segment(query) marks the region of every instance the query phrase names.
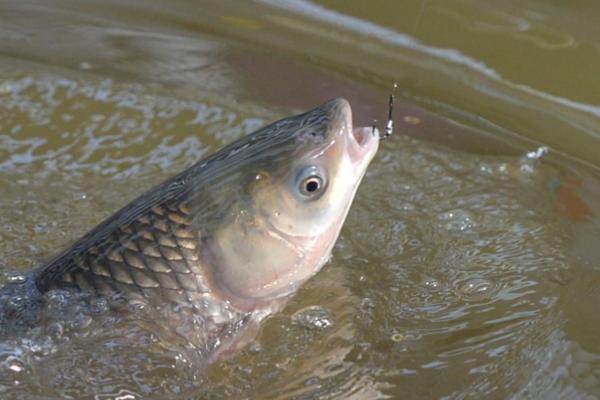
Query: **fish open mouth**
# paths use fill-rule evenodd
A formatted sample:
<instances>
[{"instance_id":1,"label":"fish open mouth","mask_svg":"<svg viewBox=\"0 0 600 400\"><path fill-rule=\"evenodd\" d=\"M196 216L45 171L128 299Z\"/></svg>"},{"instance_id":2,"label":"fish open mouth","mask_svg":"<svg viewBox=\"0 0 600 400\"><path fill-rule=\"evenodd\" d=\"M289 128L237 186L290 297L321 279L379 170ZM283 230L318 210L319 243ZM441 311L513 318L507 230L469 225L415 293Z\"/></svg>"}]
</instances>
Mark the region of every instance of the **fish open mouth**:
<instances>
[{"instance_id":1,"label":"fish open mouth","mask_svg":"<svg viewBox=\"0 0 600 400\"><path fill-rule=\"evenodd\" d=\"M379 133L377 129L370 126L364 126L359 128L354 128L352 131L352 136L354 140L360 147L364 147L368 145L373 139L377 138Z\"/></svg>"},{"instance_id":2,"label":"fish open mouth","mask_svg":"<svg viewBox=\"0 0 600 400\"><path fill-rule=\"evenodd\" d=\"M365 145L369 139L369 138L373 136L372 129L373 128L365 127L361 127L359 128L354 128L353 131L353 135L355 140L361 147Z\"/></svg>"},{"instance_id":3,"label":"fish open mouth","mask_svg":"<svg viewBox=\"0 0 600 400\"><path fill-rule=\"evenodd\" d=\"M379 131L375 128L371 126L367 127L353 127L352 116L352 109L348 101L342 98L338 98L326 103L325 107L331 109L331 114L340 122L344 128L341 132L347 137L348 149L354 160L361 159L373 149L376 151L379 135Z\"/></svg>"},{"instance_id":4,"label":"fish open mouth","mask_svg":"<svg viewBox=\"0 0 600 400\"><path fill-rule=\"evenodd\" d=\"M351 157L354 162L362 162L366 157L369 161L377 150L379 133L377 129L372 127L355 127L352 131L348 145L348 150Z\"/></svg>"}]
</instances>

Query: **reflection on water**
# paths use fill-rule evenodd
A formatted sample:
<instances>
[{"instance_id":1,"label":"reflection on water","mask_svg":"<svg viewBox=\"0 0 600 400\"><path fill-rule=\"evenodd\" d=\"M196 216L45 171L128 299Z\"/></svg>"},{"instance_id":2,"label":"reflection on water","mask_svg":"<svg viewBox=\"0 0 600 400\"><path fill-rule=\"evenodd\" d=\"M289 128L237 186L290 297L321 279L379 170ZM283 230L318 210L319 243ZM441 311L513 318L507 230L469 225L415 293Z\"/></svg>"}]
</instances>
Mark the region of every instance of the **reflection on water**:
<instances>
[{"instance_id":1,"label":"reflection on water","mask_svg":"<svg viewBox=\"0 0 600 400\"><path fill-rule=\"evenodd\" d=\"M525 377L538 369L538 355L545 353L547 346L542 339L559 326L560 317L552 307L556 300L555 287L548 279L566 268L566 238L560 233L560 223L555 216L547 179L553 173L541 165L530 174L521 173L519 159L473 157L425 147L421 143L397 140L395 158L380 163L382 175L367 182L365 189L376 197L385 197L386 187L379 183L402 177L402 188L385 203L369 203L371 210L365 210L365 219L377 210L382 213L377 234L371 235L351 227L349 240L366 241L368 236L375 246L384 250L370 257L372 264L366 272L362 266L355 269L358 275L376 274L375 268L379 269L377 278L371 285L363 283L359 295L368 299L383 322L378 325L380 339L370 345L389 349L384 352L367 352L373 364L399 370L393 382L407 384L414 380L435 382L434 386L409 385L415 396L441 395L458 395L462 390L453 389L454 385L470 387L465 395L477 397L494 394L499 397L517 392L522 384L513 375ZM370 336L374 321L367 317L358 329ZM403 334L403 341L394 342L391 335L398 332ZM368 222L357 217L351 223L364 224Z\"/></svg>"},{"instance_id":2,"label":"reflection on water","mask_svg":"<svg viewBox=\"0 0 600 400\"><path fill-rule=\"evenodd\" d=\"M595 307L600 301L600 176L592 169L564 160L552 148L547 155L472 117L473 109L455 110L447 103L446 94L466 83L474 85L472 70L448 75L447 85L414 70L419 83L400 95L398 134L384 143L368 172L331 261L321 273L302 288L285 310L265 323L256 342L232 358L206 368L187 347L160 335L159 322L107 312L106 304L78 307L80 300L59 292L52 293L46 323L21 335L4 335L0 341L0 398L222 398L324 399L419 398L590 398L600 396L600 321ZM144 7L138 20L127 6L91 4L89 13L57 12L54 15L46 6L20 8L13 3L12 12L0 15L0 33L9 43L0 48L0 283L21 279L22 274L45 260L154 183L184 168L223 145L288 112L291 105L315 105L309 94L325 88L337 94L336 86L352 97L357 119L371 118L378 92L370 84L381 81L388 87L388 71L418 65L429 71L445 65L443 54L460 54L453 49L443 54L415 53L399 44L387 48L321 20L338 13L337 22L344 21L342 12L325 9L315 17L275 11L253 3L239 8L237 15L226 5L203 2L202 10L185 2L157 6L156 15L163 16L152 23L152 10ZM522 17L461 1L462 9L429 3L427 13L458 21L470 32L505 34L507 44L534 32L546 42L562 38L560 29L545 31L542 22L523 32ZM293 72L307 80L304 97L287 100L284 67L245 42L264 42L281 52L282 59L297 51L310 65L295 62ZM371 63L380 73L342 72L363 62L360 52L337 54L330 47L360 44L384 60L392 48L394 56L381 64ZM552 125L535 111L546 104L520 97L513 87L494 86L496 93L526 107L518 112L531 120L528 127ZM261 78L259 91L244 83L244 65L266 66L281 87L269 90L269 79ZM493 122L509 121L515 115L499 103L495 109L483 90L468 103L480 103ZM491 130L474 138L475 131L403 103L415 102ZM565 106L557 117L584 131L598 122L587 117L579 119L567 105L551 105L545 115ZM326 34L323 43L298 43L295 48L280 49L290 31ZM66 41L55 51L39 44L60 36ZM305 1L289 2L287 7L319 7ZM265 107L277 91L283 104ZM17 23L29 15L41 25ZM73 25L50 23L52 15ZM81 40L69 39L68 32L80 34ZM596 151L592 146L581 153L583 157ZM131 17L130 26L124 26L123 15ZM478 56L463 49L474 63ZM239 32L255 32L242 40ZM40 26L52 33L45 39ZM487 137L506 142L502 147ZM551 139L560 129L547 133Z\"/></svg>"}]
</instances>

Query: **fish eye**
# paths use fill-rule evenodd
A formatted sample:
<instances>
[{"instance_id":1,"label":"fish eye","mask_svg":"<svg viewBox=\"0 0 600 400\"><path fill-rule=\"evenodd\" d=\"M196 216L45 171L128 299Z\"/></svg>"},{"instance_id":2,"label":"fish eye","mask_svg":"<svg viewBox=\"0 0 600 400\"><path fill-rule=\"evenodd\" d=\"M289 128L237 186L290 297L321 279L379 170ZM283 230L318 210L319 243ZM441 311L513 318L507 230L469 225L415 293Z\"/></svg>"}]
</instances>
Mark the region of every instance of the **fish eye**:
<instances>
[{"instance_id":1,"label":"fish eye","mask_svg":"<svg viewBox=\"0 0 600 400\"><path fill-rule=\"evenodd\" d=\"M319 176L315 175L307 178L302 182L302 187L301 189L303 193L304 194L309 196L314 194L320 191L323 185L322 184L322 180Z\"/></svg>"},{"instance_id":2,"label":"fish eye","mask_svg":"<svg viewBox=\"0 0 600 400\"><path fill-rule=\"evenodd\" d=\"M325 186L325 182L318 168L312 166L304 169L299 175L299 191L303 196L313 198L320 194L323 190Z\"/></svg>"}]
</instances>

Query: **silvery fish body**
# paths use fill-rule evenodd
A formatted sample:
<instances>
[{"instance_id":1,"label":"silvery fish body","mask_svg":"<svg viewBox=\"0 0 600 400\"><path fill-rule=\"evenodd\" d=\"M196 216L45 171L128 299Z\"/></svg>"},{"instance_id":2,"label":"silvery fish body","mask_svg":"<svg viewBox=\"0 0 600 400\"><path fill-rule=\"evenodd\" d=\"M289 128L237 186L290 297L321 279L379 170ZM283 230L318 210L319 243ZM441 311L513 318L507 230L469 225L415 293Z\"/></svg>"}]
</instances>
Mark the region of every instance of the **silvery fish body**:
<instances>
[{"instance_id":1,"label":"silvery fish body","mask_svg":"<svg viewBox=\"0 0 600 400\"><path fill-rule=\"evenodd\" d=\"M164 325L203 349L212 358L233 351L252 338L260 321L280 309L300 285L316 273L328 259L360 181L378 146L377 133L368 128L353 128L350 105L343 99L335 99L306 113L278 121L235 142L140 196L100 224L46 264L32 271L23 282L9 284L0 291L3 318L35 324L36 318L25 311L47 302L49 293L67 291L85 294L91 299L103 298L114 304L153 312L157 309ZM184 318L193 318L202 322L184 332L176 329Z\"/></svg>"}]
</instances>

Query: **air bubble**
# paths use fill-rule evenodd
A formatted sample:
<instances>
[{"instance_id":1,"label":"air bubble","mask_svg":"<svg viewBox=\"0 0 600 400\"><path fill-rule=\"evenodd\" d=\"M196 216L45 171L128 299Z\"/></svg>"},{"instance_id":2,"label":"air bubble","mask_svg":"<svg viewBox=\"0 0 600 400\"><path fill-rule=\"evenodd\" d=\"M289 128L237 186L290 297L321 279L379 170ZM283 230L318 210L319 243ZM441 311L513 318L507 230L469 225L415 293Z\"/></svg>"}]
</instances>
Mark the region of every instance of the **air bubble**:
<instances>
[{"instance_id":1,"label":"air bubble","mask_svg":"<svg viewBox=\"0 0 600 400\"><path fill-rule=\"evenodd\" d=\"M376 305L374 301L370 298L368 297L366 297L362 299L359 305L359 308L364 312L368 312L376 307Z\"/></svg>"},{"instance_id":2,"label":"air bubble","mask_svg":"<svg viewBox=\"0 0 600 400\"><path fill-rule=\"evenodd\" d=\"M54 290L46 293L46 304L49 309L56 309L60 310L68 304L69 296L67 292L62 290Z\"/></svg>"},{"instance_id":3,"label":"air bubble","mask_svg":"<svg viewBox=\"0 0 600 400\"><path fill-rule=\"evenodd\" d=\"M440 288L440 282L437 280L432 278L430 279L425 280L424 284L426 288L432 291L438 291Z\"/></svg>"},{"instance_id":4,"label":"air bubble","mask_svg":"<svg viewBox=\"0 0 600 400\"><path fill-rule=\"evenodd\" d=\"M8 299L7 304L10 307L16 309L20 308L25 303L25 299L23 297L19 296L13 296Z\"/></svg>"},{"instance_id":5,"label":"air bubble","mask_svg":"<svg viewBox=\"0 0 600 400\"><path fill-rule=\"evenodd\" d=\"M101 297L97 297L99 298L94 298L90 300L90 304L91 312L94 314L102 314L108 311L109 310L109 306L108 302L105 298Z\"/></svg>"},{"instance_id":6,"label":"air bubble","mask_svg":"<svg viewBox=\"0 0 600 400\"><path fill-rule=\"evenodd\" d=\"M458 293L463 300L470 301L480 301L491 297L495 290L495 284L491 281L487 279L479 278L475 278L464 282L459 285L458 289Z\"/></svg>"},{"instance_id":7,"label":"air bubble","mask_svg":"<svg viewBox=\"0 0 600 400\"><path fill-rule=\"evenodd\" d=\"M391 335L391 340L394 342L398 343L404 340L405 336L401 333L396 332Z\"/></svg>"},{"instance_id":8,"label":"air bubble","mask_svg":"<svg viewBox=\"0 0 600 400\"><path fill-rule=\"evenodd\" d=\"M6 358L4 362L2 362L2 366L8 370L14 373L20 373L24 371L25 369L25 363L20 359L15 356L10 355Z\"/></svg>"},{"instance_id":9,"label":"air bubble","mask_svg":"<svg viewBox=\"0 0 600 400\"><path fill-rule=\"evenodd\" d=\"M48 334L53 337L57 338L61 338L62 337L64 332L64 328L63 324L59 322L56 322L51 324L48 328Z\"/></svg>"},{"instance_id":10,"label":"air bubble","mask_svg":"<svg viewBox=\"0 0 600 400\"><path fill-rule=\"evenodd\" d=\"M310 306L300 310L293 314L291 318L293 323L310 329L325 329L334 326L334 321L328 310L325 309L319 306Z\"/></svg>"},{"instance_id":11,"label":"air bubble","mask_svg":"<svg viewBox=\"0 0 600 400\"><path fill-rule=\"evenodd\" d=\"M451 211L445 212L438 216L438 219L443 222L443 227L447 230L451 231L460 232L466 231L470 229L475 225L472 217L470 213L466 211L462 210L455 210Z\"/></svg>"}]
</instances>

